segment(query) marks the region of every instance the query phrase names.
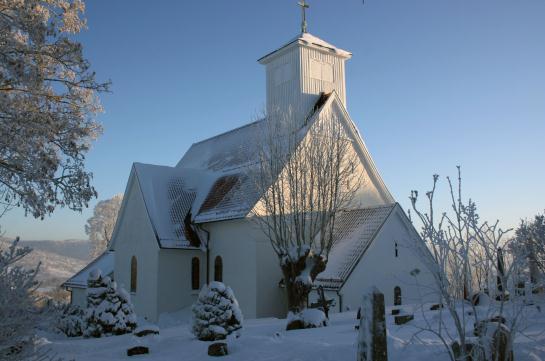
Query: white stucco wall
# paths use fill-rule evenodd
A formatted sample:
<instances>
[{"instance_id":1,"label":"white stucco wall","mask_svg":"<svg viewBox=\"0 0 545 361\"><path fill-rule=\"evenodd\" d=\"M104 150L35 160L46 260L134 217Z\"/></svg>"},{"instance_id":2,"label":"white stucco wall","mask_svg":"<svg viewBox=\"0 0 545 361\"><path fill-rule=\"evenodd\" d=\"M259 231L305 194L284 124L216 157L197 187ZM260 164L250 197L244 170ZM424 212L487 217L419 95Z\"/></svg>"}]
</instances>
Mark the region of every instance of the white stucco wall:
<instances>
[{"instance_id":1,"label":"white stucco wall","mask_svg":"<svg viewBox=\"0 0 545 361\"><path fill-rule=\"evenodd\" d=\"M263 236L263 233L256 237L257 267L257 308L256 317L273 317L284 318L287 314L287 298L285 289L278 286L279 283L283 276L279 263L278 258L272 247L269 239Z\"/></svg>"},{"instance_id":2,"label":"white stucco wall","mask_svg":"<svg viewBox=\"0 0 545 361\"><path fill-rule=\"evenodd\" d=\"M168 249L161 249L159 252L159 273L161 276L158 280L158 314L169 312L173 312L191 306L196 300L198 296L200 288L206 283L206 256L205 252L198 250ZM193 257L198 257L200 264L200 285L198 290L192 290L192 279L191 270Z\"/></svg>"},{"instance_id":3,"label":"white stucco wall","mask_svg":"<svg viewBox=\"0 0 545 361\"><path fill-rule=\"evenodd\" d=\"M242 219L211 223L204 226L210 233L211 240L210 245L210 276L212 282L214 275L214 261L217 255L222 256L223 264L223 282L233 289L245 318L272 317L272 316L285 317L286 311L284 291L277 286L282 276L276 256L269 242L257 225L248 219Z\"/></svg>"},{"instance_id":4,"label":"white stucco wall","mask_svg":"<svg viewBox=\"0 0 545 361\"><path fill-rule=\"evenodd\" d=\"M113 246L115 250L115 262L114 271L117 284L130 292L130 278L131 259L134 255L137 260L137 291L131 294L131 299L138 316L153 321L157 320L158 314L157 296L158 286L158 261L159 247L145 207L144 201L134 174L129 178L129 184L125 194L124 205L116 227L113 242Z\"/></svg>"},{"instance_id":5,"label":"white stucco wall","mask_svg":"<svg viewBox=\"0 0 545 361\"><path fill-rule=\"evenodd\" d=\"M417 256L413 253L414 247L411 243L414 239L404 222L401 208L397 206L380 230L377 236L352 273L340 291L342 297L343 311L349 308L353 310L359 307L364 290L371 286L375 286L384 293L386 305L394 305L394 287L400 286L402 296L402 304L418 303L423 301L428 302L437 301L429 296L429 289L417 287L414 277L409 273L417 267L420 271L417 282L421 285L430 285L432 281L431 275ZM398 242L398 257L395 257L395 242Z\"/></svg>"},{"instance_id":6,"label":"white stucco wall","mask_svg":"<svg viewBox=\"0 0 545 361\"><path fill-rule=\"evenodd\" d=\"M232 288L238 301L245 318L255 318L257 313L256 296L256 244L255 240L256 234L247 220L231 220L206 224L205 227L210 233L210 280L214 281L214 261L216 256L221 256L223 261L223 282Z\"/></svg>"},{"instance_id":7,"label":"white stucco wall","mask_svg":"<svg viewBox=\"0 0 545 361\"><path fill-rule=\"evenodd\" d=\"M75 305L80 307L82 308L86 308L87 304L87 297L86 288L71 288L70 293L71 293L71 297L70 299L71 305Z\"/></svg>"}]
</instances>

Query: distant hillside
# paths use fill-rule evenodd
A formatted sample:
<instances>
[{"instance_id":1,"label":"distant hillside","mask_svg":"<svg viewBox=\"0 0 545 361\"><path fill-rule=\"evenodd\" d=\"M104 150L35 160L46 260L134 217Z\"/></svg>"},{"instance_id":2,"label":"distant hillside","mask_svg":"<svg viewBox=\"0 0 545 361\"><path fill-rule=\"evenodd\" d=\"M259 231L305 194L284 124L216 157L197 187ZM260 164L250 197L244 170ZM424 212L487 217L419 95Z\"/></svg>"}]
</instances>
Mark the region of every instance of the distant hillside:
<instances>
[{"instance_id":1,"label":"distant hillside","mask_svg":"<svg viewBox=\"0 0 545 361\"><path fill-rule=\"evenodd\" d=\"M29 246L35 250L39 250L57 254L62 256L79 259L87 261L89 258L91 247L91 243L87 240L74 240L52 241L48 240L40 241L22 241L19 243L23 246Z\"/></svg>"},{"instance_id":2,"label":"distant hillside","mask_svg":"<svg viewBox=\"0 0 545 361\"><path fill-rule=\"evenodd\" d=\"M84 267L90 262L89 253L89 242L85 241L67 240L69 241L22 241L18 244L33 248L32 252L20 261L21 265L26 268L33 268L41 261L40 271L38 275L38 279L41 283L40 288L45 289L54 288L59 286L65 281ZM0 240L0 249L6 249L12 242L4 238Z\"/></svg>"}]
</instances>

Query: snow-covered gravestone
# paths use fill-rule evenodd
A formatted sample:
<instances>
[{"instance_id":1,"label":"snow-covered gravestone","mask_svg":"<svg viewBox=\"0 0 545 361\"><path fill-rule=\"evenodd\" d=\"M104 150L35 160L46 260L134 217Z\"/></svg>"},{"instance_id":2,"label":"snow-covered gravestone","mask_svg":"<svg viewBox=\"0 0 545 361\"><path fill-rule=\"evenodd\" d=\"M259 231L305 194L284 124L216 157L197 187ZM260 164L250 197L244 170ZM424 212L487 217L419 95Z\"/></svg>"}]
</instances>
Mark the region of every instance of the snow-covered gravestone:
<instances>
[{"instance_id":1,"label":"snow-covered gravestone","mask_svg":"<svg viewBox=\"0 0 545 361\"><path fill-rule=\"evenodd\" d=\"M204 285L200 292L198 299L192 308L193 314L193 321L192 330L194 334L199 340L210 341L225 339L232 332L241 328L243 319L238 303L231 288L226 286L220 282L211 282L208 286Z\"/></svg>"},{"instance_id":2,"label":"snow-covered gravestone","mask_svg":"<svg viewBox=\"0 0 545 361\"><path fill-rule=\"evenodd\" d=\"M89 275L87 293L87 308L85 314L83 335L86 337L100 337L104 335L118 335L132 332L136 327L136 317L128 294L123 288L118 289L116 283L108 277L102 277L100 270L95 270Z\"/></svg>"},{"instance_id":3,"label":"snow-covered gravestone","mask_svg":"<svg viewBox=\"0 0 545 361\"><path fill-rule=\"evenodd\" d=\"M384 296L375 286L364 293L361 308L361 315L359 329L358 340L357 361L387 361L387 347L386 330L385 315Z\"/></svg>"}]
</instances>

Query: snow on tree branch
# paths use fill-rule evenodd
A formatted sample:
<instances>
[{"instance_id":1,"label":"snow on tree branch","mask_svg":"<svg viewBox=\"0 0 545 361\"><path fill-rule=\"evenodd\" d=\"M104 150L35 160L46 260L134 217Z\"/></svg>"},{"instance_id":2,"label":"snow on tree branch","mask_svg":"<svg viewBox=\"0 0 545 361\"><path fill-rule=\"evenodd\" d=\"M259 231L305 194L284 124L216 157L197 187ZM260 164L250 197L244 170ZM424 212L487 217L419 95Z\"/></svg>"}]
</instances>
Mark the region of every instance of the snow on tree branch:
<instances>
[{"instance_id":1,"label":"snow on tree branch","mask_svg":"<svg viewBox=\"0 0 545 361\"><path fill-rule=\"evenodd\" d=\"M1 204L6 209L12 206L19 206L36 218L42 218L59 206L80 211L97 192L91 185L92 174L84 169L85 156L93 141L101 132L101 127L94 116L102 110L96 94L108 90L110 84L97 82L88 62L83 56L83 47L70 36L85 28L85 21L81 15L85 9L83 1L53 0L4 0L0 7L0 183Z\"/></svg>"},{"instance_id":2,"label":"snow on tree branch","mask_svg":"<svg viewBox=\"0 0 545 361\"><path fill-rule=\"evenodd\" d=\"M302 125L296 121L291 113L269 115L260 143L259 160L255 176L258 192L263 195L259 203L252 211L254 218L270 241L279 259L288 292L289 310L296 314L306 307L306 298L317 275L325 269L328 255L332 245L336 218L339 213L353 205L356 193L362 186L363 173L359 167L359 159L353 149L353 140L348 135L339 119L331 112L321 114L319 119L312 119Z\"/></svg>"},{"instance_id":3,"label":"snow on tree branch","mask_svg":"<svg viewBox=\"0 0 545 361\"><path fill-rule=\"evenodd\" d=\"M98 202L95 206L93 216L88 219L85 227L85 231L92 243L92 257L96 257L103 253L109 246L119 210L122 202L123 196L122 194L118 194L110 199Z\"/></svg>"}]
</instances>

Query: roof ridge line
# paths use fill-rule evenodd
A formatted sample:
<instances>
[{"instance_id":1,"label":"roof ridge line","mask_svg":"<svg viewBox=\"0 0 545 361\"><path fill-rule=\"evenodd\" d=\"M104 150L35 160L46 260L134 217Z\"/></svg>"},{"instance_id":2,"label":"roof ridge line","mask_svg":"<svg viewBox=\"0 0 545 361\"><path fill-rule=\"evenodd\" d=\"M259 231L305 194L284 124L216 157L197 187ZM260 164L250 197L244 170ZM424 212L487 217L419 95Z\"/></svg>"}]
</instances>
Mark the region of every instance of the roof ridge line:
<instances>
[{"instance_id":1,"label":"roof ridge line","mask_svg":"<svg viewBox=\"0 0 545 361\"><path fill-rule=\"evenodd\" d=\"M366 207L362 207L351 209L341 210L344 212L348 212L361 210L376 209L383 208L387 208L394 207L397 203L398 202L394 202L392 203L370 206Z\"/></svg>"},{"instance_id":2,"label":"roof ridge line","mask_svg":"<svg viewBox=\"0 0 545 361\"><path fill-rule=\"evenodd\" d=\"M241 129L255 124L260 122L264 120L266 118L262 118L251 122L232 129L216 135L202 140L194 143L191 145L195 145L200 144L213 139L217 138L236 131Z\"/></svg>"}]
</instances>

